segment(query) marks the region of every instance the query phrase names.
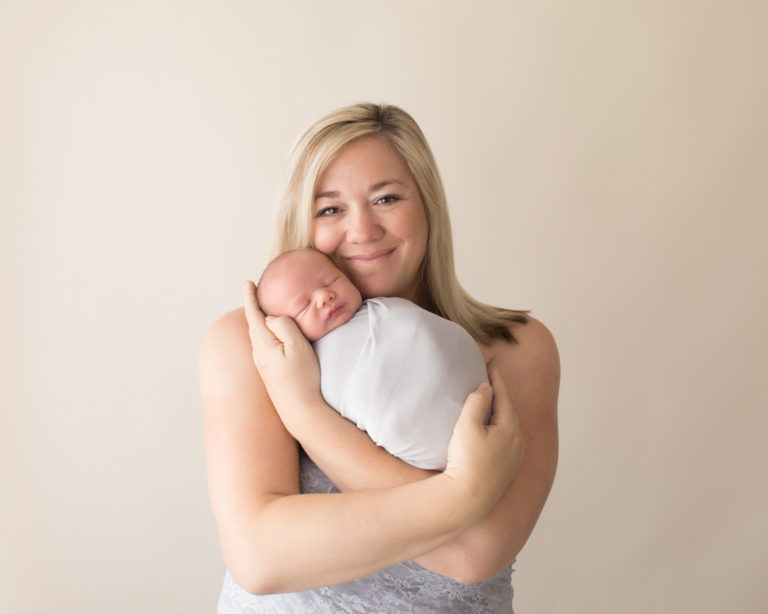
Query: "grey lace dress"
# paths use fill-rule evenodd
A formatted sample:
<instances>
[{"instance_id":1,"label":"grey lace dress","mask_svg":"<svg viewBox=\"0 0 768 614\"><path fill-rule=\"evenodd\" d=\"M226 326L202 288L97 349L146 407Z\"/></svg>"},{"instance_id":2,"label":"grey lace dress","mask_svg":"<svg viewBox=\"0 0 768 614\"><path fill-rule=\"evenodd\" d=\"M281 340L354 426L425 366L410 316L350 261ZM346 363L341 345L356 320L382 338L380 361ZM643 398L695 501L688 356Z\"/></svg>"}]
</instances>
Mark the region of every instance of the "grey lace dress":
<instances>
[{"instance_id":1,"label":"grey lace dress","mask_svg":"<svg viewBox=\"0 0 768 614\"><path fill-rule=\"evenodd\" d=\"M412 561L405 561L360 579L332 586L292 593L259 596L248 593L234 581L230 574L226 573L218 604L218 614L402 614L406 613L427 614L511 614L512 610L511 564L494 577L486 581L473 584L462 584L429 571ZM322 471L302 452L300 462L300 477L302 493L339 492Z\"/></svg>"}]
</instances>

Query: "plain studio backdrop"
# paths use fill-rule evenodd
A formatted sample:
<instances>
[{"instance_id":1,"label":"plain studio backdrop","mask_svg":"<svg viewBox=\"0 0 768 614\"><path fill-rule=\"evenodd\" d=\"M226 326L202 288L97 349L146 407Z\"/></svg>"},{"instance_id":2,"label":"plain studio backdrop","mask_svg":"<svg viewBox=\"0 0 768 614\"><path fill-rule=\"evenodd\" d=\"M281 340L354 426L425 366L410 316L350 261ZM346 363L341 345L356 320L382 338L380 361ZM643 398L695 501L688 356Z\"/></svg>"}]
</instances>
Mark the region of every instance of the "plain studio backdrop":
<instances>
[{"instance_id":1,"label":"plain studio backdrop","mask_svg":"<svg viewBox=\"0 0 768 614\"><path fill-rule=\"evenodd\" d=\"M481 2L430 1L223 2L3 1L0 8L0 166L2 281L0 611L13 612L213 612L224 569L206 489L196 362L200 338L216 317L241 304L241 281L259 276L266 259L276 189L290 145L311 122L335 108L363 100L397 103L416 117L433 147L449 196L460 280L476 297L495 304L530 309L556 334L562 358L560 467L548 505L515 567L516 611L523 613L755 613L765 611L768 544L766 343L768 159L768 4L760 0Z\"/></svg>"}]
</instances>

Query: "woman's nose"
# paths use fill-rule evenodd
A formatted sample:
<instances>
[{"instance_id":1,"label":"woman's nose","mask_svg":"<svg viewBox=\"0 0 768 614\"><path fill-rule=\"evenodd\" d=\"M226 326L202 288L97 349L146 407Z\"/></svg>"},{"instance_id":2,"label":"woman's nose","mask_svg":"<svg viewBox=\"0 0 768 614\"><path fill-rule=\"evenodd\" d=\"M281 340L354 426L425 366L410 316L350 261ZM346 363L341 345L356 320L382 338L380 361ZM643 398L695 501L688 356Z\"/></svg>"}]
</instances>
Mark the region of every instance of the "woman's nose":
<instances>
[{"instance_id":1,"label":"woman's nose","mask_svg":"<svg viewBox=\"0 0 768 614\"><path fill-rule=\"evenodd\" d=\"M353 210L348 217L347 240L353 243L366 243L380 239L384 234L383 229L377 221L373 212L367 207L361 207Z\"/></svg>"}]
</instances>

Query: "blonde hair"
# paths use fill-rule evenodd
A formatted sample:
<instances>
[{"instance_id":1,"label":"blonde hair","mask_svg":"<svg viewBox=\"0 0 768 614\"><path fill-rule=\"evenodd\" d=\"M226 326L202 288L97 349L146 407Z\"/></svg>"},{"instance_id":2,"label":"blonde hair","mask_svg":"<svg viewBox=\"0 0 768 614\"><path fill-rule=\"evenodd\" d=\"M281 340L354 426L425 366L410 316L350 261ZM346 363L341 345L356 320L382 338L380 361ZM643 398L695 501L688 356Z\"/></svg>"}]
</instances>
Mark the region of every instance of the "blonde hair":
<instances>
[{"instance_id":1,"label":"blonde hair","mask_svg":"<svg viewBox=\"0 0 768 614\"><path fill-rule=\"evenodd\" d=\"M411 116L394 105L361 103L334 111L311 126L297 142L290 155L281 192L278 201L278 215L275 239L271 252L272 258L291 249L311 247L312 216L316 185L321 175L342 148L354 140L367 136L375 136L386 139L403 158L419 188L427 217L429 230L426 252L419 271L420 282L427 309L460 325L476 340L485 343L499 338L514 341L510 328L511 323L527 322L526 312L502 309L477 302L461 287L455 273L450 221L443 185L431 150L421 130Z\"/></svg>"}]
</instances>

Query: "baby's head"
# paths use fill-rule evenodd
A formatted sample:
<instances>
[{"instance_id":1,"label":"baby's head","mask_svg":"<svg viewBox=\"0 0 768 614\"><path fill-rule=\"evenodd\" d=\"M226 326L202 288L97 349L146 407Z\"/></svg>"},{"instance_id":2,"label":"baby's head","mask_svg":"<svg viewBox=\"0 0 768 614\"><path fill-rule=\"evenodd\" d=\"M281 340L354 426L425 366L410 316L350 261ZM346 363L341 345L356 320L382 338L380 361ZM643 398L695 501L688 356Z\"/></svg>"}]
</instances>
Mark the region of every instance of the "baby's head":
<instances>
[{"instance_id":1,"label":"baby's head","mask_svg":"<svg viewBox=\"0 0 768 614\"><path fill-rule=\"evenodd\" d=\"M325 255L315 249L300 249L283 253L268 264L257 286L257 298L262 309L267 315L291 317L308 340L313 342L349 320L362 305L361 294L340 269Z\"/></svg>"}]
</instances>

